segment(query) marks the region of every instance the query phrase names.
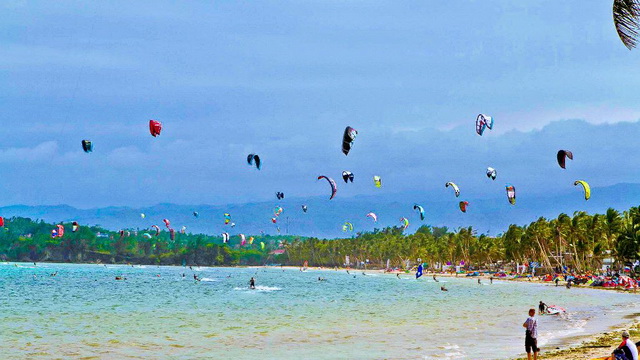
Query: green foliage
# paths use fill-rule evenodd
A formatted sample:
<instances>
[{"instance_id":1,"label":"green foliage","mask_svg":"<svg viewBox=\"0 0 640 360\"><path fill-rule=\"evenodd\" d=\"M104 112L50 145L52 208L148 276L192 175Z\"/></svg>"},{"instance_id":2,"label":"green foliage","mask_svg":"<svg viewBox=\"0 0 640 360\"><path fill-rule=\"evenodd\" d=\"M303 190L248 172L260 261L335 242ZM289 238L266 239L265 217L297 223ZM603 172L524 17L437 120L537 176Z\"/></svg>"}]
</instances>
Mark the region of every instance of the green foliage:
<instances>
[{"instance_id":1,"label":"green foliage","mask_svg":"<svg viewBox=\"0 0 640 360\"><path fill-rule=\"evenodd\" d=\"M342 266L345 262L345 256L349 256L351 263L369 260L370 265L384 267L388 258L392 266L405 266L406 260L415 263L419 259L430 264L449 262L453 264L463 261L467 264L483 266L507 262L521 263L536 261L548 268L564 264L580 271L600 269L605 258L614 257L622 263L640 258L640 209L634 207L622 214L611 208L604 214L589 215L583 212L576 212L572 217L561 213L556 219L548 220L542 217L526 226L511 225L504 234L494 237L482 234L478 236L471 227L459 229L451 233L447 228L420 227L415 234L404 235L400 228L375 229L372 233L362 233L351 239L321 240L312 238L305 241L295 241L287 247L288 263L299 265L305 261L314 266Z\"/></svg>"},{"instance_id":2,"label":"green foliage","mask_svg":"<svg viewBox=\"0 0 640 360\"><path fill-rule=\"evenodd\" d=\"M561 213L557 218L549 220L542 217L526 226L511 225L504 234L496 236L479 235L470 227L450 231L446 228L422 226L413 234L405 235L400 227L377 229L369 233L358 233L355 238L328 240L290 236L256 236L252 245L240 246L240 239L233 235L229 244L223 244L222 238L200 234L177 234L174 241L170 240L169 233L164 231L149 240L142 235L148 230L126 230L124 235L97 227L80 227L76 233L71 232L71 224L63 224L67 230L63 238L51 238L51 231L56 225L24 218L8 219L4 230L0 231L0 259L12 261L44 261L126 263L187 265L259 265L274 263L300 266L307 260L311 266L343 266L347 255L352 263L369 260L370 265L384 267L388 259L393 266L405 266L407 261L414 263L419 259L430 264L463 262L477 266L489 266L506 262L521 262L536 261L549 268L565 264L580 271L600 269L604 258L613 257L622 263L640 258L640 208L634 207L623 213L610 209L604 214L589 215L578 211L571 216ZM285 254L269 255L275 249L285 249ZM261 241L267 244L264 251L260 246Z\"/></svg>"},{"instance_id":3,"label":"green foliage","mask_svg":"<svg viewBox=\"0 0 640 360\"><path fill-rule=\"evenodd\" d=\"M155 231L126 229L123 234L98 227L80 226L76 232L72 232L72 223L64 223L66 231L62 238L51 238L51 231L56 226L40 220L35 221L27 218L6 219L5 229L0 230L0 259L7 261L36 261L126 263L179 265L261 265L275 262L275 256L268 254L285 243L299 240L292 236L255 236L252 245L240 246L240 239L234 235L228 244L223 244L222 238L200 234L183 234L177 233L174 241L170 240L169 231L162 231L159 236L148 239L143 236L145 232L153 234ZM265 250L261 249L260 242L265 242Z\"/></svg>"}]
</instances>

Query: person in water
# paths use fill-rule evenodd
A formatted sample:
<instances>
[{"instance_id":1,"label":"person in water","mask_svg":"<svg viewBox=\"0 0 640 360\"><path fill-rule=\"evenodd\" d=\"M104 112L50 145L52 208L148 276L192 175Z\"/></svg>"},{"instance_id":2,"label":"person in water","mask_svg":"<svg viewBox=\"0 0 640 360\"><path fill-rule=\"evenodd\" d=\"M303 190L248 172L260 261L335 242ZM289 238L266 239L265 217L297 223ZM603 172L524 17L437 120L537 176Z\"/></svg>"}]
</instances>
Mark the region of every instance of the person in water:
<instances>
[{"instance_id":1,"label":"person in water","mask_svg":"<svg viewBox=\"0 0 640 360\"><path fill-rule=\"evenodd\" d=\"M490 276L489 280L490 278L490 284L494 283L493 282L493 276Z\"/></svg>"},{"instance_id":2,"label":"person in water","mask_svg":"<svg viewBox=\"0 0 640 360\"><path fill-rule=\"evenodd\" d=\"M441 291L448 291L448 288L447 290L445 286L441 286Z\"/></svg>"},{"instance_id":3,"label":"person in water","mask_svg":"<svg viewBox=\"0 0 640 360\"><path fill-rule=\"evenodd\" d=\"M439 279L438 281L435 274L433 275L433 279L435 282L439 282Z\"/></svg>"},{"instance_id":4,"label":"person in water","mask_svg":"<svg viewBox=\"0 0 640 360\"><path fill-rule=\"evenodd\" d=\"M539 313L540 315L544 314L546 310L549 307L546 304L541 301L539 303Z\"/></svg>"},{"instance_id":5,"label":"person in water","mask_svg":"<svg viewBox=\"0 0 640 360\"><path fill-rule=\"evenodd\" d=\"M193 276L195 281L199 281L200 280L197 275L197 274L194 273Z\"/></svg>"},{"instance_id":6,"label":"person in water","mask_svg":"<svg viewBox=\"0 0 640 360\"><path fill-rule=\"evenodd\" d=\"M557 287L559 283L560 279L559 281L559 277L556 277L555 280L555 286Z\"/></svg>"},{"instance_id":7,"label":"person in water","mask_svg":"<svg viewBox=\"0 0 640 360\"><path fill-rule=\"evenodd\" d=\"M481 285L481 279L479 278L477 280L479 285L480 283Z\"/></svg>"},{"instance_id":8,"label":"person in water","mask_svg":"<svg viewBox=\"0 0 640 360\"><path fill-rule=\"evenodd\" d=\"M537 328L537 319L535 319L535 309L530 309L528 313L529 316L522 326L526 329L525 340L525 349L527 353L527 359L530 360L532 359L532 352L533 354L533 360L537 360L537 356L540 350L537 346L537 337L538 333Z\"/></svg>"},{"instance_id":9,"label":"person in water","mask_svg":"<svg viewBox=\"0 0 640 360\"><path fill-rule=\"evenodd\" d=\"M255 289L255 280L252 276L249 282L250 288L251 289Z\"/></svg>"},{"instance_id":10,"label":"person in water","mask_svg":"<svg viewBox=\"0 0 640 360\"><path fill-rule=\"evenodd\" d=\"M612 355L613 359L618 360L638 360L638 350L636 346L630 339L630 335L628 331L624 330L621 334L622 338L622 343L613 351Z\"/></svg>"}]
</instances>

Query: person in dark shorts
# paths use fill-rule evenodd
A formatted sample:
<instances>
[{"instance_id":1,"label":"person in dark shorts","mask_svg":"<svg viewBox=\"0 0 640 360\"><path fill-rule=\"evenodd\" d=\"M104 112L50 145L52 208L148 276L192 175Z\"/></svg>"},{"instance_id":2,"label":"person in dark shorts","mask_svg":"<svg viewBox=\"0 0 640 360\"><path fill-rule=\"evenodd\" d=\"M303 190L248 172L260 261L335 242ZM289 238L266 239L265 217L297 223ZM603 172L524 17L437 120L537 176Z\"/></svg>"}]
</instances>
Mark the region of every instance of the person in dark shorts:
<instances>
[{"instance_id":1,"label":"person in dark shorts","mask_svg":"<svg viewBox=\"0 0 640 360\"><path fill-rule=\"evenodd\" d=\"M541 300L539 303L539 314L541 314L541 315L545 313L545 311L548 306L544 303Z\"/></svg>"},{"instance_id":2,"label":"person in dark shorts","mask_svg":"<svg viewBox=\"0 0 640 360\"><path fill-rule=\"evenodd\" d=\"M249 283L250 285L250 289L255 289L255 280L252 276Z\"/></svg>"},{"instance_id":3,"label":"person in dark shorts","mask_svg":"<svg viewBox=\"0 0 640 360\"><path fill-rule=\"evenodd\" d=\"M537 346L537 334L538 336L537 327L537 319L535 319L535 309L530 309L528 313L530 315L522 326L526 329L525 342L525 349L527 353L527 359L530 360L532 359L532 352L533 354L533 360L537 360L537 355L540 350Z\"/></svg>"}]
</instances>

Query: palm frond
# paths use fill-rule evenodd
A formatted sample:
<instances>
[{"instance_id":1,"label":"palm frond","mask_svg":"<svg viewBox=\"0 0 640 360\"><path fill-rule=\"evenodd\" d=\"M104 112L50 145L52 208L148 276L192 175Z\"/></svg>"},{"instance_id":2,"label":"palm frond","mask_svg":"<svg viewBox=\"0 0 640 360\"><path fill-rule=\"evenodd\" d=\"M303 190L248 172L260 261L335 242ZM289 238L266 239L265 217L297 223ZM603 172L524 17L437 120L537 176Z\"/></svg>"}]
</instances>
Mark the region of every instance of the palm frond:
<instances>
[{"instance_id":1,"label":"palm frond","mask_svg":"<svg viewBox=\"0 0 640 360\"><path fill-rule=\"evenodd\" d=\"M620 38L624 45L630 50L636 46L640 29L640 0L614 0L613 5L613 18L615 27Z\"/></svg>"}]
</instances>

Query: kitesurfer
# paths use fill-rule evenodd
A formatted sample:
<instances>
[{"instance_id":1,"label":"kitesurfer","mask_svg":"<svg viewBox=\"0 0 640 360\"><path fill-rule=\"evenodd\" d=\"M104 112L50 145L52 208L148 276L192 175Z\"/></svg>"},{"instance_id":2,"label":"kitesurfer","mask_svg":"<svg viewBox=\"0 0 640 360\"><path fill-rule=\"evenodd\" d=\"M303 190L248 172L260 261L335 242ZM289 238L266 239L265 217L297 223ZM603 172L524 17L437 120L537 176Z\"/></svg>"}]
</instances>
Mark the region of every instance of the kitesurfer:
<instances>
[{"instance_id":1,"label":"kitesurfer","mask_svg":"<svg viewBox=\"0 0 640 360\"><path fill-rule=\"evenodd\" d=\"M199 281L199 279L197 275L197 274L194 273L193 276L195 281Z\"/></svg>"},{"instance_id":2,"label":"kitesurfer","mask_svg":"<svg viewBox=\"0 0 640 360\"><path fill-rule=\"evenodd\" d=\"M541 301L539 303L538 309L539 307L539 313L540 315L544 314L546 310L549 307L546 304Z\"/></svg>"},{"instance_id":3,"label":"kitesurfer","mask_svg":"<svg viewBox=\"0 0 640 360\"><path fill-rule=\"evenodd\" d=\"M493 276L490 276L490 284L494 283L493 282Z\"/></svg>"},{"instance_id":4,"label":"kitesurfer","mask_svg":"<svg viewBox=\"0 0 640 360\"><path fill-rule=\"evenodd\" d=\"M441 286L441 291L448 291L448 288L447 290L445 286Z\"/></svg>"},{"instance_id":5,"label":"kitesurfer","mask_svg":"<svg viewBox=\"0 0 640 360\"><path fill-rule=\"evenodd\" d=\"M559 277L556 277L555 279L555 283L556 285L555 286L557 287L559 283L560 279L559 281Z\"/></svg>"},{"instance_id":6,"label":"kitesurfer","mask_svg":"<svg viewBox=\"0 0 640 360\"><path fill-rule=\"evenodd\" d=\"M395 274L397 275L397 278L401 278L399 277L399 273Z\"/></svg>"},{"instance_id":7,"label":"kitesurfer","mask_svg":"<svg viewBox=\"0 0 640 360\"><path fill-rule=\"evenodd\" d=\"M481 284L481 280L479 277L477 280L478 284Z\"/></svg>"},{"instance_id":8,"label":"kitesurfer","mask_svg":"<svg viewBox=\"0 0 640 360\"><path fill-rule=\"evenodd\" d=\"M433 279L435 282L439 282L439 279L438 281L435 274L433 275Z\"/></svg>"},{"instance_id":9,"label":"kitesurfer","mask_svg":"<svg viewBox=\"0 0 640 360\"><path fill-rule=\"evenodd\" d=\"M251 289L255 289L255 280L252 276L249 282L250 288Z\"/></svg>"}]
</instances>

